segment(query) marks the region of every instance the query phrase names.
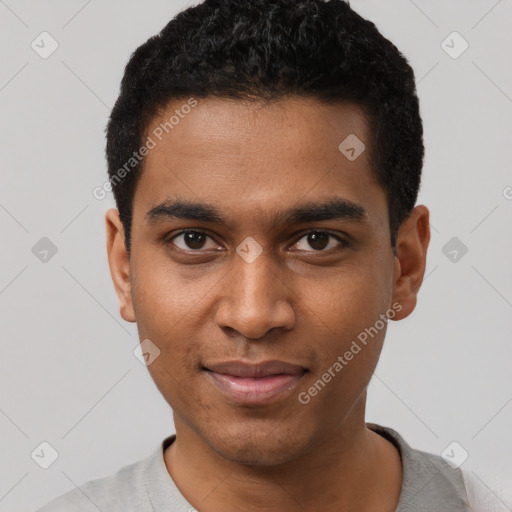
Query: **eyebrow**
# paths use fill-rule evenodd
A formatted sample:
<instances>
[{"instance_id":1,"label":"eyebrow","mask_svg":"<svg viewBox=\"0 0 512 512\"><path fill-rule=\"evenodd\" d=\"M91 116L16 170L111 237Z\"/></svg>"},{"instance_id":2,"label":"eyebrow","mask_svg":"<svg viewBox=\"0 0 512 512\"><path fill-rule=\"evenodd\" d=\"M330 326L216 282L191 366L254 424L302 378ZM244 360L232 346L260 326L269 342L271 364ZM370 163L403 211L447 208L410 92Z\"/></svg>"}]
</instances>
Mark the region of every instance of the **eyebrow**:
<instances>
[{"instance_id":1,"label":"eyebrow","mask_svg":"<svg viewBox=\"0 0 512 512\"><path fill-rule=\"evenodd\" d=\"M288 210L275 212L272 219L276 225L297 224L330 220L336 220L353 221L363 223L369 223L369 216L367 210L362 206L352 201L336 197L318 202L309 202L301 204ZM175 219L200 221L225 225L230 223L214 205L178 199L173 201L165 201L154 207L146 213L146 221L152 225L162 221L166 221Z\"/></svg>"}]
</instances>

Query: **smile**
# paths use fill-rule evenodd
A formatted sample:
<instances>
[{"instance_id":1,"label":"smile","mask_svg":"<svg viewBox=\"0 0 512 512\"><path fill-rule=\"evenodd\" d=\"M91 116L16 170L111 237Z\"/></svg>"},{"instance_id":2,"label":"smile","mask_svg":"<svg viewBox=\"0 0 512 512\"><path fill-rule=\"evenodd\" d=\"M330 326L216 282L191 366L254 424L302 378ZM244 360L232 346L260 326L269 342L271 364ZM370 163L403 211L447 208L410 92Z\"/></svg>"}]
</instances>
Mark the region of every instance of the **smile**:
<instances>
[{"instance_id":1,"label":"smile","mask_svg":"<svg viewBox=\"0 0 512 512\"><path fill-rule=\"evenodd\" d=\"M204 368L206 376L215 387L230 401L240 405L259 405L266 404L281 398L290 393L298 384L300 380L305 374L307 370L299 366L279 361L271 361L259 364L250 364L235 361L209 365Z\"/></svg>"}]
</instances>

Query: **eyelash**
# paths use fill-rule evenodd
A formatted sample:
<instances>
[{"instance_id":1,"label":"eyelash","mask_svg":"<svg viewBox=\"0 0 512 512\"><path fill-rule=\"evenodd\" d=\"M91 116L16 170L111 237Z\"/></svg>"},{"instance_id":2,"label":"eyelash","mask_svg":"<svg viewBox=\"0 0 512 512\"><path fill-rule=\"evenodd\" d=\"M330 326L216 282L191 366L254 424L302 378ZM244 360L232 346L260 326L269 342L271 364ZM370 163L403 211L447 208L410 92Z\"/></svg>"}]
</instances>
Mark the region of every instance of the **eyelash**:
<instances>
[{"instance_id":1,"label":"eyelash","mask_svg":"<svg viewBox=\"0 0 512 512\"><path fill-rule=\"evenodd\" d=\"M301 239L312 233L319 233L328 235L338 241L341 245L340 249L349 247L349 243L343 238L338 234L329 230L321 229L313 229L302 234L296 241L293 245L297 244ZM182 235L191 233L203 235L211 239L214 239L204 231L193 229L187 229L179 232L164 241L165 244L172 244L173 240L178 237ZM195 253L199 253L204 252L200 249L196 250L190 248L188 252ZM313 252L317 253L328 252L325 250L316 250L312 249ZM185 252L183 249L178 248L180 251Z\"/></svg>"}]
</instances>

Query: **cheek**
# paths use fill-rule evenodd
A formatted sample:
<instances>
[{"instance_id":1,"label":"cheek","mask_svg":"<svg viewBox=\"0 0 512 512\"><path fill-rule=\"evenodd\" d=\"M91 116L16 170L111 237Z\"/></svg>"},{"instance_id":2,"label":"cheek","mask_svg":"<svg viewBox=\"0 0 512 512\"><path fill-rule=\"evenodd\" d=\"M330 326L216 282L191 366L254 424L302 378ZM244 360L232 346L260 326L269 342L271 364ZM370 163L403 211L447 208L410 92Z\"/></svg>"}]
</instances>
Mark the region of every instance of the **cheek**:
<instances>
[{"instance_id":1,"label":"cheek","mask_svg":"<svg viewBox=\"0 0 512 512\"><path fill-rule=\"evenodd\" d=\"M302 289L308 292L301 294L303 313L306 317L315 319L333 334L339 335L343 338L355 336L365 328L371 326L388 307L388 300L391 292L383 283L381 267L360 264L348 266L337 270L322 280L311 279L301 285Z\"/></svg>"},{"instance_id":2,"label":"cheek","mask_svg":"<svg viewBox=\"0 0 512 512\"><path fill-rule=\"evenodd\" d=\"M199 354L197 324L197 309L200 298L196 297L186 285L180 281L176 273L172 273L159 268L154 265L148 265L145 270L138 273L138 277L133 287L133 300L140 340L149 339L158 347L159 353L158 357L148 368L151 375L157 386L165 397L175 395L174 390L178 390L185 374L188 380L197 373L197 354Z\"/></svg>"},{"instance_id":3,"label":"cheek","mask_svg":"<svg viewBox=\"0 0 512 512\"><path fill-rule=\"evenodd\" d=\"M304 315L309 318L311 335L316 346L323 348L317 351L318 361L315 370L315 379L321 379L323 374L327 372L325 379L329 380L328 386L333 390L339 391L340 398L350 390L356 393L362 391L368 382L377 363L387 328L387 323L380 315L386 315L388 307L389 290L380 282L382 269L376 266L366 265L347 267L339 271L329 279L308 283L308 293L303 296ZM333 396L326 392L324 400L331 400Z\"/></svg>"},{"instance_id":4,"label":"cheek","mask_svg":"<svg viewBox=\"0 0 512 512\"><path fill-rule=\"evenodd\" d=\"M186 319L188 315L193 314L193 310L200 301L206 287L202 287L202 294L198 293L198 287L191 285L188 279L184 279L181 273L174 268L170 268L168 263L158 261L158 258L149 257L140 259L134 273L135 277L132 289L133 300L140 336L151 334L161 336L172 330L174 326L179 327L182 320Z\"/></svg>"}]
</instances>

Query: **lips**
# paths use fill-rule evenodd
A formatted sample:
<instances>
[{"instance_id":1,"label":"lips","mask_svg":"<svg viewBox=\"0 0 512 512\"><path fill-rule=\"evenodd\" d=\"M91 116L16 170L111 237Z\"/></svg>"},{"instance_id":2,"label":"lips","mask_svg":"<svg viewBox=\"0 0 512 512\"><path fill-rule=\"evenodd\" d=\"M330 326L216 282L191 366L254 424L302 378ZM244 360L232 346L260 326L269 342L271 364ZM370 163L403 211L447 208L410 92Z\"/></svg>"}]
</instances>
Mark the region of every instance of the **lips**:
<instances>
[{"instance_id":1,"label":"lips","mask_svg":"<svg viewBox=\"0 0 512 512\"><path fill-rule=\"evenodd\" d=\"M253 364L241 361L226 361L228 362L215 363L204 366L205 373L215 387L231 402L242 405L255 405L268 403L286 395L298 385L299 381L308 370L301 366L281 361L269 361Z\"/></svg>"},{"instance_id":2,"label":"lips","mask_svg":"<svg viewBox=\"0 0 512 512\"><path fill-rule=\"evenodd\" d=\"M217 373L230 375L235 377L256 378L282 374L297 375L304 373L305 369L300 366L280 361L269 361L256 364L234 361L228 361L204 366L207 369Z\"/></svg>"}]
</instances>

